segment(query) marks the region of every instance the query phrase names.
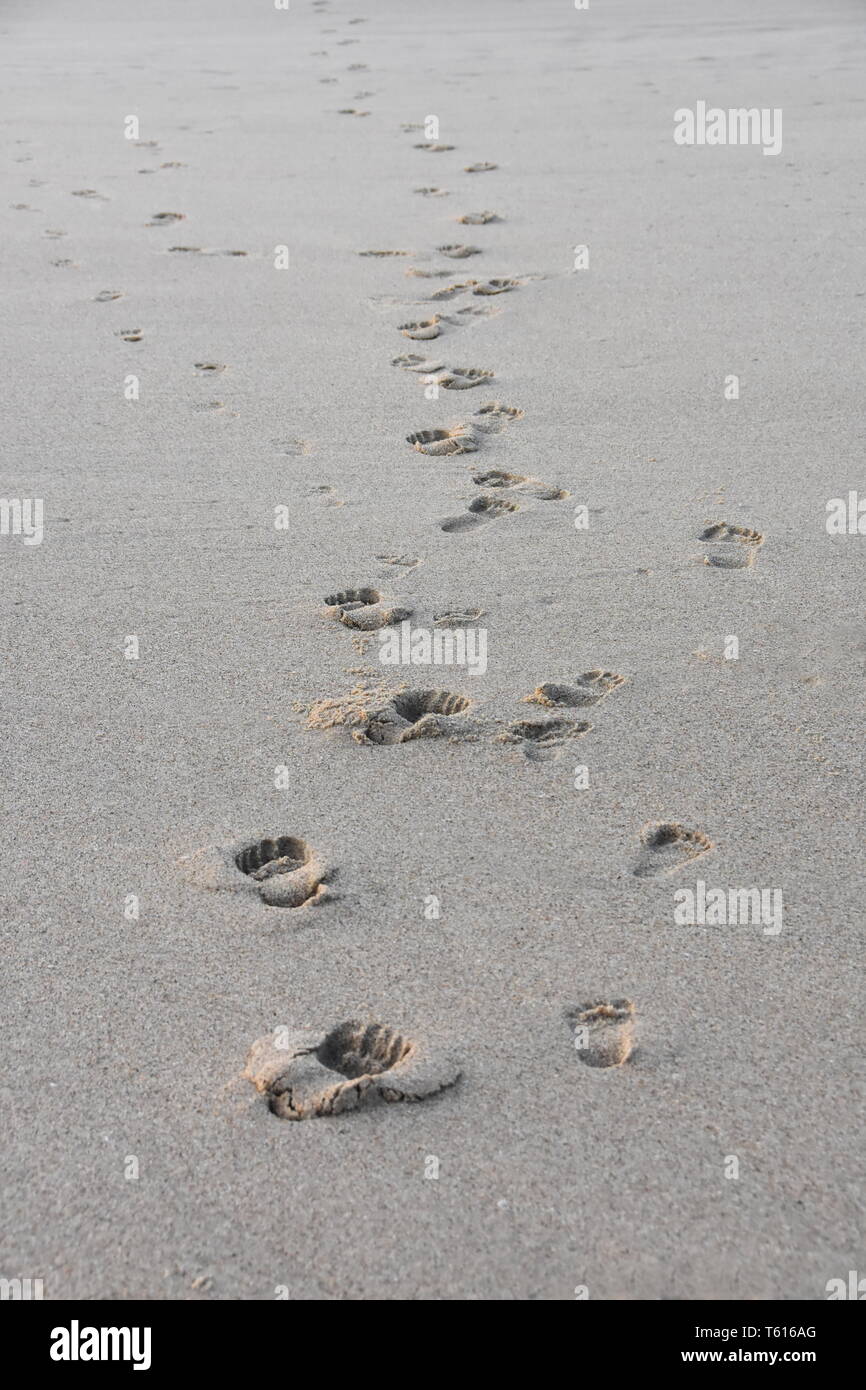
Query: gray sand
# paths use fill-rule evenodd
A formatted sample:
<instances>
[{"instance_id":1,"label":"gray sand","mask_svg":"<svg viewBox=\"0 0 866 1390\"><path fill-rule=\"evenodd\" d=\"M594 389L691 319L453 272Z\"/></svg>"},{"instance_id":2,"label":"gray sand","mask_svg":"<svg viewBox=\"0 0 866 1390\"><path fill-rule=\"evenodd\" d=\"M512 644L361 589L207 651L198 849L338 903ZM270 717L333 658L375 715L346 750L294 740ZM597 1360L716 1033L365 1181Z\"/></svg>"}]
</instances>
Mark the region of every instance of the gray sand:
<instances>
[{"instance_id":1,"label":"gray sand","mask_svg":"<svg viewBox=\"0 0 866 1390\"><path fill-rule=\"evenodd\" d=\"M45 1279L45 1298L272 1299L282 1285L293 1299L571 1299L579 1285L594 1299L822 1299L827 1280L862 1266L862 742L865 539L826 534L825 504L862 481L863 31L854 1L611 0L579 13L563 0L293 5L287 14L248 0L28 6L5 7L5 496L45 499L44 543L0 535L5 650L4 1139L0 1275ZM461 1064L461 1080L432 1098L287 1124L242 1075L251 1044L274 1028L318 1035L348 1019L377 1020ZM469 695L482 733L378 746L306 726L309 706L366 680ZM329 617L324 596L371 585L429 629L437 613L484 609L488 671L378 666L378 639ZM193 884L177 862L201 848L241 845L264 835L297 837L337 871L324 902L293 908ZM697 101L784 109L783 153L674 145L673 111ZM676 925L674 892L709 887L781 889L785 922L775 936L758 924ZM621 1066L581 1065L568 1012L623 998L634 1002L634 1052ZM492 399L525 413L466 457L419 454L405 435L461 422ZM485 492L471 474L500 469L569 491L559 502L512 492L519 509L452 533L439 528ZM495 371L492 386L426 394L391 358L414 350L439 363ZM710 838L712 850L639 875L645 826L672 822ZM627 679L592 708L544 708L523 698L599 668ZM743 568L708 565L703 529L723 519L764 535ZM586 717L590 731L529 750L496 735L518 720ZM532 276L508 293L429 301L449 281ZM409 342L396 327L437 312L459 319L433 342ZM453 151L416 150L428 113ZM458 242L484 253L455 261L435 250ZM123 138L129 113L156 149ZM485 209L504 220L464 226L453 219ZM590 268L574 270L575 245L590 246ZM412 257L359 257L369 249L410 250ZM726 375L740 376L740 399L724 399Z\"/></svg>"}]
</instances>

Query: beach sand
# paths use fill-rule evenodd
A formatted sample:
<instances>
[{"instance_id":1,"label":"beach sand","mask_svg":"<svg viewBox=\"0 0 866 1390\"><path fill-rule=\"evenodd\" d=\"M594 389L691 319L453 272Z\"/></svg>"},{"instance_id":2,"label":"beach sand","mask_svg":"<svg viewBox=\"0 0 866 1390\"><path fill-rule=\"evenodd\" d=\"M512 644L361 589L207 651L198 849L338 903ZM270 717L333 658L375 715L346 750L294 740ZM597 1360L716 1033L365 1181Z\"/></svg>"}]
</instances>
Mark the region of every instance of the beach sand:
<instances>
[{"instance_id":1,"label":"beach sand","mask_svg":"<svg viewBox=\"0 0 866 1390\"><path fill-rule=\"evenodd\" d=\"M554 0L268 6L241 0L27 6L5 7L5 498L44 498L43 543L3 534L5 790L2 1275L44 1279L45 1298L310 1300L823 1299L827 1281L862 1266L862 724L864 657L863 536L827 534L826 505L862 480L863 34L853 2L614 0L582 12ZM286 1122L242 1074L252 1042L275 1029L319 1035L347 1020L378 1020L461 1077L425 1100ZM487 632L487 669L380 665L378 636L338 622L328 596L371 587L423 629L456 610ZM316 904L274 907L228 857L223 891L190 868L270 836L302 840L328 879ZM399 687L464 696L463 733L378 745L321 715L355 688L354 709L379 710ZM675 145L673 111L696 102L783 110L783 150ZM780 891L783 923L677 924L674 893L697 885ZM465 422L490 400L524 412L498 432L464 431L476 452L441 456L413 450L405 436ZM427 396L423 380L391 360L416 351L425 360L495 373L488 385ZM600 669L626 678L595 704L546 707L524 697ZM581 1007L625 1000L620 1018L591 1017L602 1051L574 1047ZM429 300L443 285L494 277L520 281L505 293ZM472 478L497 470L569 493L554 500ZM543 718L567 721L540 745L509 734L510 725ZM764 543L700 539L720 521L754 530ZM405 338L398 324L448 317L435 340ZM683 843L646 827L671 822L709 840ZM469 513L481 495L518 506ZM482 250L455 260L436 249L457 243Z\"/></svg>"}]
</instances>

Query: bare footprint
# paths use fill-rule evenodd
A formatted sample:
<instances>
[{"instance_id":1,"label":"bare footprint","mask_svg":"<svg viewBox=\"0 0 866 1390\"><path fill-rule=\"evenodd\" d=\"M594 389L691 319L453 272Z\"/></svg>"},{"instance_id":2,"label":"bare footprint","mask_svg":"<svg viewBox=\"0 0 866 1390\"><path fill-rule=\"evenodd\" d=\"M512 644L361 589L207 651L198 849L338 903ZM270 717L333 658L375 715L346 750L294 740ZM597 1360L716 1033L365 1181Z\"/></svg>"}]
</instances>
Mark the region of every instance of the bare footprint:
<instances>
[{"instance_id":1,"label":"bare footprint","mask_svg":"<svg viewBox=\"0 0 866 1390\"><path fill-rule=\"evenodd\" d=\"M678 823L661 822L648 824L641 833L643 849L633 873L639 877L656 877L668 875L680 869L685 865L713 848L713 844L703 832L690 830Z\"/></svg>"},{"instance_id":2,"label":"bare footprint","mask_svg":"<svg viewBox=\"0 0 866 1390\"><path fill-rule=\"evenodd\" d=\"M107 302L119 299L123 296L123 292L116 290L102 290L94 298L95 302Z\"/></svg>"},{"instance_id":3,"label":"bare footprint","mask_svg":"<svg viewBox=\"0 0 866 1390\"><path fill-rule=\"evenodd\" d=\"M524 410L514 407L506 406L498 401L484 403L471 418L471 428L487 433L498 433L504 430L510 423L522 419L524 415Z\"/></svg>"},{"instance_id":4,"label":"bare footprint","mask_svg":"<svg viewBox=\"0 0 866 1390\"><path fill-rule=\"evenodd\" d=\"M464 166L464 171L470 173L474 173L490 171L497 169L498 165L494 163L486 162L477 162L468 166Z\"/></svg>"},{"instance_id":5,"label":"bare footprint","mask_svg":"<svg viewBox=\"0 0 866 1390\"><path fill-rule=\"evenodd\" d=\"M516 745L526 758L533 761L541 761L558 756L565 741L581 737L593 727L585 721L547 717L538 719L514 721L497 737L497 742Z\"/></svg>"},{"instance_id":6,"label":"bare footprint","mask_svg":"<svg viewBox=\"0 0 866 1390\"><path fill-rule=\"evenodd\" d=\"M429 1050L418 1040L379 1023L348 1020L322 1033L303 1033L280 1029L257 1040L249 1051L243 1076L266 1096L270 1111L282 1119L299 1121L313 1117L341 1114L373 1103L422 1101L454 1085L460 1075L460 1065L449 1055Z\"/></svg>"},{"instance_id":7,"label":"bare footprint","mask_svg":"<svg viewBox=\"0 0 866 1390\"><path fill-rule=\"evenodd\" d=\"M422 196L430 197L439 196L448 196L448 190L433 186L434 187L422 187L414 189L413 192Z\"/></svg>"},{"instance_id":8,"label":"bare footprint","mask_svg":"<svg viewBox=\"0 0 866 1390\"><path fill-rule=\"evenodd\" d=\"M326 506L335 507L341 507L345 506L345 500L339 497L335 488L331 485L322 484L315 486L309 490L309 495L318 495L324 502Z\"/></svg>"},{"instance_id":9,"label":"bare footprint","mask_svg":"<svg viewBox=\"0 0 866 1390\"><path fill-rule=\"evenodd\" d=\"M155 226L167 225L182 220L186 220L186 214L171 212L161 212L152 215L151 221L145 225L150 227Z\"/></svg>"},{"instance_id":10,"label":"bare footprint","mask_svg":"<svg viewBox=\"0 0 866 1390\"><path fill-rule=\"evenodd\" d=\"M705 560L705 564L720 568L744 568L752 565L758 548L763 544L764 538L758 531L736 524L721 522L707 526L698 539L711 545Z\"/></svg>"},{"instance_id":11,"label":"bare footprint","mask_svg":"<svg viewBox=\"0 0 866 1390\"><path fill-rule=\"evenodd\" d=\"M441 363L427 362L414 353L393 359L392 364L422 375L426 384L434 384L448 390L460 390L471 389L488 383L495 375L492 371L475 367L445 366Z\"/></svg>"},{"instance_id":12,"label":"bare footprint","mask_svg":"<svg viewBox=\"0 0 866 1390\"><path fill-rule=\"evenodd\" d=\"M473 476L473 483L486 487L505 488L543 500L563 500L571 495L567 490L546 484L534 477L516 474L499 470L490 470Z\"/></svg>"},{"instance_id":13,"label":"bare footprint","mask_svg":"<svg viewBox=\"0 0 866 1390\"><path fill-rule=\"evenodd\" d=\"M413 340L432 340L441 334L440 315L435 315L426 320L408 321L397 326L403 336Z\"/></svg>"},{"instance_id":14,"label":"bare footprint","mask_svg":"<svg viewBox=\"0 0 866 1390\"><path fill-rule=\"evenodd\" d=\"M470 245L460 244L446 244L438 247L437 250L442 254L451 259L463 259L482 253L482 248Z\"/></svg>"},{"instance_id":15,"label":"bare footprint","mask_svg":"<svg viewBox=\"0 0 866 1390\"><path fill-rule=\"evenodd\" d=\"M435 301L451 299L474 288L478 283L476 280L468 280L461 282L455 282L436 291L430 295L430 299Z\"/></svg>"},{"instance_id":16,"label":"bare footprint","mask_svg":"<svg viewBox=\"0 0 866 1390\"><path fill-rule=\"evenodd\" d=\"M280 454L292 457L310 455L313 451L313 444L309 441L304 439L291 437L271 440L271 444Z\"/></svg>"},{"instance_id":17,"label":"bare footprint","mask_svg":"<svg viewBox=\"0 0 866 1390\"><path fill-rule=\"evenodd\" d=\"M634 1042L634 1005L630 999L618 999L609 1002L601 1000L580 1005L568 1011L566 1016L574 1031L574 1045L582 1062L592 1067L607 1068L623 1066L631 1054Z\"/></svg>"},{"instance_id":18,"label":"bare footprint","mask_svg":"<svg viewBox=\"0 0 866 1390\"><path fill-rule=\"evenodd\" d=\"M424 150L430 152L441 152L450 151L456 148L452 145L435 143L431 142L423 142L414 144L414 149Z\"/></svg>"},{"instance_id":19,"label":"bare footprint","mask_svg":"<svg viewBox=\"0 0 866 1390\"><path fill-rule=\"evenodd\" d=\"M106 201L108 200L107 196L92 189L72 190L72 196L90 199L96 199Z\"/></svg>"},{"instance_id":20,"label":"bare footprint","mask_svg":"<svg viewBox=\"0 0 866 1390\"><path fill-rule=\"evenodd\" d=\"M265 905L293 908L322 903L330 896L326 883L332 871L322 857L303 840L295 836L280 835L253 839L228 847L206 847L181 858L179 866L185 878L196 887L212 891L256 894Z\"/></svg>"},{"instance_id":21,"label":"bare footprint","mask_svg":"<svg viewBox=\"0 0 866 1390\"><path fill-rule=\"evenodd\" d=\"M485 225L495 222L500 222L503 220L497 213L487 210L471 213L466 213L455 218L459 223L467 225Z\"/></svg>"},{"instance_id":22,"label":"bare footprint","mask_svg":"<svg viewBox=\"0 0 866 1390\"><path fill-rule=\"evenodd\" d=\"M458 516L445 519L440 525L440 529L448 534L461 533L502 518L518 510L518 504L490 496L481 496L473 501L465 512Z\"/></svg>"},{"instance_id":23,"label":"bare footprint","mask_svg":"<svg viewBox=\"0 0 866 1390\"><path fill-rule=\"evenodd\" d=\"M515 277L500 277L481 282L473 289L473 294L481 296L493 296L511 291L520 287L525 282Z\"/></svg>"},{"instance_id":24,"label":"bare footprint","mask_svg":"<svg viewBox=\"0 0 866 1390\"><path fill-rule=\"evenodd\" d=\"M462 425L449 429L441 428L418 431L407 436L407 441L416 451L433 456L444 456L476 452L478 443L468 426Z\"/></svg>"},{"instance_id":25,"label":"bare footprint","mask_svg":"<svg viewBox=\"0 0 866 1390\"><path fill-rule=\"evenodd\" d=\"M338 110L337 114L347 115L357 117L366 117L372 113L368 110L361 110L354 108L342 108Z\"/></svg>"},{"instance_id":26,"label":"bare footprint","mask_svg":"<svg viewBox=\"0 0 866 1390\"><path fill-rule=\"evenodd\" d=\"M413 254L407 250L381 249L372 249L358 252L357 254L362 257L373 257L377 258L394 257L405 257Z\"/></svg>"},{"instance_id":27,"label":"bare footprint","mask_svg":"<svg viewBox=\"0 0 866 1390\"><path fill-rule=\"evenodd\" d=\"M406 620L414 610L410 606L390 603L376 588L363 586L344 589L326 596L323 601L330 615L346 626L360 631L374 631Z\"/></svg>"},{"instance_id":28,"label":"bare footprint","mask_svg":"<svg viewBox=\"0 0 866 1390\"><path fill-rule=\"evenodd\" d=\"M531 694L525 697L524 702L538 704L549 707L582 707L596 705L625 682L625 677L614 672L595 669L580 676L571 684L545 683L541 685Z\"/></svg>"},{"instance_id":29,"label":"bare footprint","mask_svg":"<svg viewBox=\"0 0 866 1390\"><path fill-rule=\"evenodd\" d=\"M198 362L193 365L198 376L211 376L226 371L226 365L218 362Z\"/></svg>"},{"instance_id":30,"label":"bare footprint","mask_svg":"<svg viewBox=\"0 0 866 1390\"><path fill-rule=\"evenodd\" d=\"M397 694L386 704L370 713L362 729L353 734L357 741L381 745L401 744L418 739L466 733L471 726L457 716L463 716L471 706L469 698L462 695L440 690L407 690Z\"/></svg>"},{"instance_id":31,"label":"bare footprint","mask_svg":"<svg viewBox=\"0 0 866 1390\"><path fill-rule=\"evenodd\" d=\"M410 557L403 555L377 555L375 558L386 565L399 567L408 571L417 567L423 562L418 558Z\"/></svg>"}]
</instances>

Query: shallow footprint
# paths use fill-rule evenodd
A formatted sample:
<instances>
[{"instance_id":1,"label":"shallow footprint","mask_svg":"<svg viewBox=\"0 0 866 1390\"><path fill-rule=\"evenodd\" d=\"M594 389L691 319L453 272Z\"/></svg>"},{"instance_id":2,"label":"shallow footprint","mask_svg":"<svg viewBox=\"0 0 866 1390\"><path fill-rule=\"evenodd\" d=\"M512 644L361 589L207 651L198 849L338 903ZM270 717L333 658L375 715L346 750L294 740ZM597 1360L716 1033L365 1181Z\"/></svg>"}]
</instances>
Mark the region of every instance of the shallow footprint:
<instances>
[{"instance_id":1,"label":"shallow footprint","mask_svg":"<svg viewBox=\"0 0 866 1390\"><path fill-rule=\"evenodd\" d=\"M475 452L479 446L468 426L462 425L449 429L440 428L418 431L407 436L407 442L411 444L416 451L433 456L444 456Z\"/></svg>"},{"instance_id":2,"label":"shallow footprint","mask_svg":"<svg viewBox=\"0 0 866 1390\"><path fill-rule=\"evenodd\" d=\"M763 544L764 538L758 531L736 524L721 522L710 525L701 534L698 540L710 544L711 548L705 559L705 563L711 566L721 568L744 568L753 564L758 547Z\"/></svg>"},{"instance_id":3,"label":"shallow footprint","mask_svg":"<svg viewBox=\"0 0 866 1390\"><path fill-rule=\"evenodd\" d=\"M675 872L696 858L712 849L713 845L709 838L701 831L690 830L678 823L661 822L648 824L641 833L643 850L633 873L639 877L659 877Z\"/></svg>"},{"instance_id":4,"label":"shallow footprint","mask_svg":"<svg viewBox=\"0 0 866 1390\"><path fill-rule=\"evenodd\" d=\"M441 332L439 315L435 315L428 320L410 321L398 325L398 330L406 337L413 340L430 340L439 336Z\"/></svg>"},{"instance_id":5,"label":"shallow footprint","mask_svg":"<svg viewBox=\"0 0 866 1390\"><path fill-rule=\"evenodd\" d=\"M414 149L424 150L430 152L441 152L450 151L456 148L452 145L427 142L423 142L414 144Z\"/></svg>"},{"instance_id":6,"label":"shallow footprint","mask_svg":"<svg viewBox=\"0 0 866 1390\"><path fill-rule=\"evenodd\" d=\"M474 500L469 506L467 511L456 517L447 518L439 524L441 530L449 534L460 533L494 521L518 510L518 504L497 498L484 495Z\"/></svg>"},{"instance_id":7,"label":"shallow footprint","mask_svg":"<svg viewBox=\"0 0 866 1390\"><path fill-rule=\"evenodd\" d=\"M479 296L492 296L511 291L520 287L525 281L512 277L502 277L491 279L480 283L474 288L473 293Z\"/></svg>"},{"instance_id":8,"label":"shallow footprint","mask_svg":"<svg viewBox=\"0 0 866 1390\"><path fill-rule=\"evenodd\" d=\"M473 476L473 482L478 485L513 490L543 500L563 500L571 495L567 490L543 483L540 479L498 470L490 470Z\"/></svg>"},{"instance_id":9,"label":"shallow footprint","mask_svg":"<svg viewBox=\"0 0 866 1390\"><path fill-rule=\"evenodd\" d=\"M437 250L442 254L451 259L463 259L482 253L482 248L470 245L460 244L446 244L438 247Z\"/></svg>"},{"instance_id":10,"label":"shallow footprint","mask_svg":"<svg viewBox=\"0 0 866 1390\"><path fill-rule=\"evenodd\" d=\"M634 1004L628 998L609 1001L603 1000L582 1004L567 1012L566 1016L574 1031L574 1045L582 1062L596 1068L619 1067L627 1061L632 1052L634 1040Z\"/></svg>"},{"instance_id":11,"label":"shallow footprint","mask_svg":"<svg viewBox=\"0 0 866 1390\"><path fill-rule=\"evenodd\" d=\"M471 422L472 428L488 433L498 433L505 429L509 424L523 418L525 412L519 408L507 406L498 401L486 402L472 417Z\"/></svg>"},{"instance_id":12,"label":"shallow footprint","mask_svg":"<svg viewBox=\"0 0 866 1390\"><path fill-rule=\"evenodd\" d=\"M448 190L434 186L432 187L422 187L414 189L414 193L424 196L430 197L435 196L448 196Z\"/></svg>"},{"instance_id":13,"label":"shallow footprint","mask_svg":"<svg viewBox=\"0 0 866 1390\"><path fill-rule=\"evenodd\" d=\"M571 685L548 682L540 685L531 695L525 697L524 702L535 703L549 707L583 707L598 704L612 692L625 682L625 677L614 672L595 669L585 673L577 678Z\"/></svg>"},{"instance_id":14,"label":"shallow footprint","mask_svg":"<svg viewBox=\"0 0 866 1390\"><path fill-rule=\"evenodd\" d=\"M549 717L541 719L513 721L497 738L497 742L515 745L531 761L540 761L556 756L566 740L581 737L593 727L588 722Z\"/></svg>"},{"instance_id":15,"label":"shallow footprint","mask_svg":"<svg viewBox=\"0 0 866 1390\"><path fill-rule=\"evenodd\" d=\"M487 210L473 213L466 213L457 217L456 220L460 223L466 225L485 225L495 222L499 222L503 220L497 213Z\"/></svg>"},{"instance_id":16,"label":"shallow footprint","mask_svg":"<svg viewBox=\"0 0 866 1390\"><path fill-rule=\"evenodd\" d=\"M497 169L499 165L489 162L477 162L468 166L464 166L464 171L470 173L490 171Z\"/></svg>"}]
</instances>

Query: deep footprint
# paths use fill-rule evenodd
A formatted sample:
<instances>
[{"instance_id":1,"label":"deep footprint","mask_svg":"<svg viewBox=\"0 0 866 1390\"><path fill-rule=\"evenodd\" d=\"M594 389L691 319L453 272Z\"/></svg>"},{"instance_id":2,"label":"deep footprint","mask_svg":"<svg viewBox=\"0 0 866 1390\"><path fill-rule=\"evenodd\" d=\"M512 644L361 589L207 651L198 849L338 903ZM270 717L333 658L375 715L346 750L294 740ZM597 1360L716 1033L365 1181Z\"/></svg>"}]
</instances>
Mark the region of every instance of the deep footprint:
<instances>
[{"instance_id":1,"label":"deep footprint","mask_svg":"<svg viewBox=\"0 0 866 1390\"><path fill-rule=\"evenodd\" d=\"M296 836L281 835L250 840L231 847L206 847L182 858L179 862L185 877L197 887L217 891L256 893L265 905L292 908L321 903L330 895L325 883L329 875L327 863L302 839Z\"/></svg>"},{"instance_id":2,"label":"deep footprint","mask_svg":"<svg viewBox=\"0 0 866 1390\"><path fill-rule=\"evenodd\" d=\"M409 606L389 603L377 589L370 587L359 587L342 590L328 595L323 600L331 616L346 626L361 631L374 631L404 620L411 616L413 609Z\"/></svg>"},{"instance_id":3,"label":"deep footprint","mask_svg":"<svg viewBox=\"0 0 866 1390\"><path fill-rule=\"evenodd\" d=\"M267 1098L270 1110L281 1118L299 1121L312 1117L343 1113L373 1102L421 1101L451 1087L460 1077L460 1065L449 1055L432 1052L419 1041L385 1025L348 1020L322 1033L270 1034L257 1040L250 1050L243 1075Z\"/></svg>"}]
</instances>

